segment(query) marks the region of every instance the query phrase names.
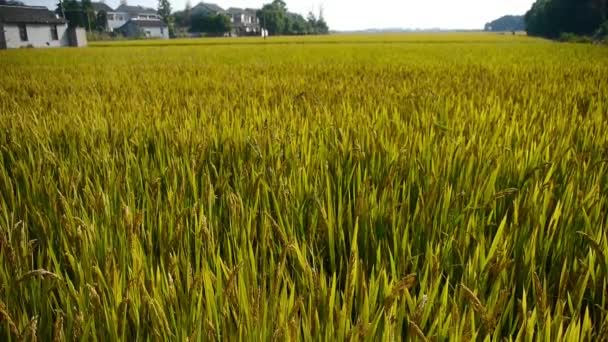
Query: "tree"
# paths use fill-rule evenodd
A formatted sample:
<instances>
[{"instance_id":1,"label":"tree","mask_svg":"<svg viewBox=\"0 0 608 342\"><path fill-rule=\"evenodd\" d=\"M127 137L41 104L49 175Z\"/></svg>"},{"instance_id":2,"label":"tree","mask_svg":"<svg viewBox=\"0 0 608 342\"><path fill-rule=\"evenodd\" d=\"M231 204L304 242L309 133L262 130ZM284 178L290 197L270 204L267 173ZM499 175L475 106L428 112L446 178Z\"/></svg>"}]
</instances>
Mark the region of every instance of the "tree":
<instances>
[{"instance_id":1,"label":"tree","mask_svg":"<svg viewBox=\"0 0 608 342\"><path fill-rule=\"evenodd\" d=\"M190 27L191 23L191 18L192 14L191 5L190 1L187 1L185 7L186 8L182 11L178 11L174 12L172 16L176 27L181 27L183 28Z\"/></svg>"},{"instance_id":2,"label":"tree","mask_svg":"<svg viewBox=\"0 0 608 342\"><path fill-rule=\"evenodd\" d=\"M520 31L525 30L525 24L523 16L519 16L507 15L486 24L484 30L487 31L499 32L510 31Z\"/></svg>"},{"instance_id":3,"label":"tree","mask_svg":"<svg viewBox=\"0 0 608 342\"><path fill-rule=\"evenodd\" d=\"M190 20L192 13L192 8L190 0L188 0L186 3L184 12L186 20L186 25L183 26L190 26Z\"/></svg>"},{"instance_id":4,"label":"tree","mask_svg":"<svg viewBox=\"0 0 608 342\"><path fill-rule=\"evenodd\" d=\"M178 27L189 27L190 25L190 15L188 14L184 11L177 11L179 12L175 12L172 16L174 20L175 25Z\"/></svg>"},{"instance_id":5,"label":"tree","mask_svg":"<svg viewBox=\"0 0 608 342\"><path fill-rule=\"evenodd\" d=\"M329 32L329 28L323 17L323 11L324 10L320 9L318 18L313 14L315 13L309 12L309 13L307 17L307 20L311 28L311 33L314 34L326 34Z\"/></svg>"},{"instance_id":6,"label":"tree","mask_svg":"<svg viewBox=\"0 0 608 342\"><path fill-rule=\"evenodd\" d=\"M169 18L171 14L172 9L169 0L158 0L158 9L157 11L159 15L165 23L169 23Z\"/></svg>"},{"instance_id":7,"label":"tree","mask_svg":"<svg viewBox=\"0 0 608 342\"><path fill-rule=\"evenodd\" d=\"M551 38L556 38L565 33L570 33L580 35L592 35L608 17L608 4L607 0L537 0L525 16L526 30L529 35L540 36Z\"/></svg>"},{"instance_id":8,"label":"tree","mask_svg":"<svg viewBox=\"0 0 608 342\"><path fill-rule=\"evenodd\" d=\"M17 6L25 6L25 4L24 3L20 1L10 0L0 0L0 5Z\"/></svg>"},{"instance_id":9,"label":"tree","mask_svg":"<svg viewBox=\"0 0 608 342\"><path fill-rule=\"evenodd\" d=\"M230 32L232 28L231 22L229 17L223 14L210 15L207 13L200 13L192 16L191 23L190 32L200 32L209 34L214 35L221 35L227 32Z\"/></svg>"},{"instance_id":10,"label":"tree","mask_svg":"<svg viewBox=\"0 0 608 342\"><path fill-rule=\"evenodd\" d=\"M281 0L275 0L269 4L265 4L261 9L257 11L256 15L260 20L262 27L268 30L271 35L276 35L285 34L287 31L287 8L285 3Z\"/></svg>"},{"instance_id":11,"label":"tree","mask_svg":"<svg viewBox=\"0 0 608 342\"><path fill-rule=\"evenodd\" d=\"M82 8L81 3L75 0L65 0L57 4L56 13L63 16L67 20L70 27L80 27L87 28L88 24L85 13Z\"/></svg>"},{"instance_id":12,"label":"tree","mask_svg":"<svg viewBox=\"0 0 608 342\"><path fill-rule=\"evenodd\" d=\"M304 19L301 15L293 13L288 13L286 18L287 20L287 34L298 35L304 35L312 33L312 28L306 19Z\"/></svg>"},{"instance_id":13,"label":"tree","mask_svg":"<svg viewBox=\"0 0 608 342\"><path fill-rule=\"evenodd\" d=\"M107 15L106 11L102 10L97 13L95 26L96 30L102 32L106 30L107 28Z\"/></svg>"},{"instance_id":14,"label":"tree","mask_svg":"<svg viewBox=\"0 0 608 342\"><path fill-rule=\"evenodd\" d=\"M82 0L81 5L81 10L83 11L85 20L85 27L88 31L92 31L92 29L94 25L94 11L91 0Z\"/></svg>"}]
</instances>

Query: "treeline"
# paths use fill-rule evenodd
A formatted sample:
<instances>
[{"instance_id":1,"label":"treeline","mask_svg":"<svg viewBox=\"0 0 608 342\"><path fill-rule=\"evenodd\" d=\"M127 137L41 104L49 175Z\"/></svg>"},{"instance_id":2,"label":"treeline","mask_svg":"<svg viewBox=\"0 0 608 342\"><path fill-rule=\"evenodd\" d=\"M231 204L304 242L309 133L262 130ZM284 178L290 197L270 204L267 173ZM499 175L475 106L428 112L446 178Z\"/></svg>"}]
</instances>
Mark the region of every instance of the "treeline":
<instances>
[{"instance_id":1,"label":"treeline","mask_svg":"<svg viewBox=\"0 0 608 342\"><path fill-rule=\"evenodd\" d=\"M84 0L80 1L76 0L63 0L57 4L56 13L61 16L64 16L70 26L75 27L82 27L89 31L104 31L107 23L107 15L105 11L101 11L96 14L95 13L91 0Z\"/></svg>"},{"instance_id":2,"label":"treeline","mask_svg":"<svg viewBox=\"0 0 608 342\"><path fill-rule=\"evenodd\" d=\"M328 26L324 19L322 9L317 17L310 11L306 19L301 15L289 12L285 2L281 0L274 0L272 3L266 4L256 13L262 27L266 28L271 35L295 35L318 34L327 34L329 30Z\"/></svg>"},{"instance_id":3,"label":"treeline","mask_svg":"<svg viewBox=\"0 0 608 342\"><path fill-rule=\"evenodd\" d=\"M526 30L529 35L551 38L558 38L565 34L572 34L586 36L606 34L604 31L608 28L607 20L608 16L608 0L537 0L526 14L525 18Z\"/></svg>"},{"instance_id":4,"label":"treeline","mask_svg":"<svg viewBox=\"0 0 608 342\"><path fill-rule=\"evenodd\" d=\"M487 31L497 32L512 31L521 31L525 30L525 25L523 16L507 15L486 24L484 30Z\"/></svg>"},{"instance_id":5,"label":"treeline","mask_svg":"<svg viewBox=\"0 0 608 342\"><path fill-rule=\"evenodd\" d=\"M262 8L256 11L255 15L259 21L259 26L267 30L270 35L296 35L325 34L329 33L329 28L323 17L323 13L321 10L318 15L310 12L306 18L299 14L289 12L286 3L281 0L275 0L271 3L265 4ZM229 32L233 29L230 17L226 12L193 10L188 3L185 10L175 12L172 16L175 27L181 31L187 31L195 33L205 33L213 35L221 35Z\"/></svg>"},{"instance_id":6,"label":"treeline","mask_svg":"<svg viewBox=\"0 0 608 342\"><path fill-rule=\"evenodd\" d=\"M204 32L213 35L220 35L224 33L232 31L232 24L230 19L231 18L224 14L220 14L210 15L206 13L196 13L192 15L190 22L190 32Z\"/></svg>"}]
</instances>

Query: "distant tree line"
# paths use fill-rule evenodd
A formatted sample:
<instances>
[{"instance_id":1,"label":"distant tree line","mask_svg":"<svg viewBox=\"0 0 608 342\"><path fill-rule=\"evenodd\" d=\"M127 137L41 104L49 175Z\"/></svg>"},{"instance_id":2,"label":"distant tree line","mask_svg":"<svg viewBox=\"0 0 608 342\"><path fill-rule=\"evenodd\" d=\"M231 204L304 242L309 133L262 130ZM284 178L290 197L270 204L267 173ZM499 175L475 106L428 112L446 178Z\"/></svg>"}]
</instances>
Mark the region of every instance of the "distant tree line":
<instances>
[{"instance_id":1,"label":"distant tree line","mask_svg":"<svg viewBox=\"0 0 608 342\"><path fill-rule=\"evenodd\" d=\"M20 1L10 0L0 0L0 5L17 6L25 6L25 4L24 3Z\"/></svg>"},{"instance_id":2,"label":"distant tree line","mask_svg":"<svg viewBox=\"0 0 608 342\"><path fill-rule=\"evenodd\" d=\"M302 16L298 14L289 12L285 2L281 0L275 0L271 3L265 4L256 14L261 23L262 27L266 28L271 35L295 35L318 34L328 34L329 28L323 17L322 9L317 17L310 11L306 19Z\"/></svg>"},{"instance_id":3,"label":"distant tree line","mask_svg":"<svg viewBox=\"0 0 608 342\"><path fill-rule=\"evenodd\" d=\"M588 36L601 33L600 30L605 30L608 26L606 22L608 17L608 0L537 0L526 14L525 17L526 30L529 35L551 38L558 38L563 34L572 34Z\"/></svg>"},{"instance_id":4,"label":"distant tree line","mask_svg":"<svg viewBox=\"0 0 608 342\"><path fill-rule=\"evenodd\" d=\"M310 11L306 18L301 15L288 11L286 3L281 0L275 0L270 3L266 4L255 13L261 27L266 29L272 35L296 35L325 34L329 33L329 27L324 19L322 9L317 16ZM178 29L199 33L206 33L212 35L220 35L232 31L232 25L230 17L224 13L211 13L203 11L193 11L188 0L185 10L172 13L172 9L169 0L158 0L158 13L164 22L168 24L171 36ZM64 0L56 4L56 13L65 17L71 27L84 27L87 31L105 31L107 23L107 13L103 11L95 12L91 0ZM7 3L20 3L15 0L0 0L0 4Z\"/></svg>"},{"instance_id":5,"label":"distant tree line","mask_svg":"<svg viewBox=\"0 0 608 342\"><path fill-rule=\"evenodd\" d=\"M191 15L190 20L190 32L203 32L212 35L221 35L232 30L232 24L230 18L226 15L221 13L219 14L197 13Z\"/></svg>"},{"instance_id":6,"label":"distant tree line","mask_svg":"<svg viewBox=\"0 0 608 342\"><path fill-rule=\"evenodd\" d=\"M84 0L80 1L76 0L64 0L58 3L55 12L59 15L63 16L64 15L70 26L77 27L82 27L89 31L103 31L105 28L107 20L107 13L104 11L99 11L96 16L91 0Z\"/></svg>"},{"instance_id":7,"label":"distant tree line","mask_svg":"<svg viewBox=\"0 0 608 342\"><path fill-rule=\"evenodd\" d=\"M323 17L322 10L317 16L311 12L306 18L299 14L289 12L285 2L281 0L275 0L271 3L265 4L261 9L256 12L256 16L259 20L260 26L268 30L271 35L293 35L326 34L329 32L329 28ZM201 11L193 11L188 1L185 10L176 12L172 15L175 26L179 28L186 29L191 32L201 33L205 33L213 35L220 35L232 31L232 24L229 16L223 13L212 13Z\"/></svg>"},{"instance_id":8,"label":"distant tree line","mask_svg":"<svg viewBox=\"0 0 608 342\"><path fill-rule=\"evenodd\" d=\"M521 31L525 30L525 26L524 17L522 16L507 15L486 24L484 30L487 31L497 32L514 31Z\"/></svg>"}]
</instances>

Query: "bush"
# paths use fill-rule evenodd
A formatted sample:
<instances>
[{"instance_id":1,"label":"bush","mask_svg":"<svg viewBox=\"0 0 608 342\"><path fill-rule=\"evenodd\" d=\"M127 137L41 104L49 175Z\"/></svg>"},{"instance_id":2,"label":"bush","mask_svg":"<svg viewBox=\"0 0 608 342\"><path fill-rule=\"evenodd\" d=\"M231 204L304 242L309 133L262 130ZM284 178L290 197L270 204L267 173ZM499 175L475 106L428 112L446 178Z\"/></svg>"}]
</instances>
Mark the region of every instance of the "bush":
<instances>
[{"instance_id":1,"label":"bush","mask_svg":"<svg viewBox=\"0 0 608 342\"><path fill-rule=\"evenodd\" d=\"M92 32L87 32L87 40L90 41L103 41L120 40L124 40L125 38L123 35L119 34L112 33L106 32L90 31Z\"/></svg>"},{"instance_id":2,"label":"bush","mask_svg":"<svg viewBox=\"0 0 608 342\"><path fill-rule=\"evenodd\" d=\"M595 34L594 37L596 41L608 42L608 21L605 21L598 29Z\"/></svg>"},{"instance_id":3,"label":"bush","mask_svg":"<svg viewBox=\"0 0 608 342\"><path fill-rule=\"evenodd\" d=\"M572 33L562 33L559 38L559 41L563 42L574 43L592 43L593 41L590 37L586 36L582 36Z\"/></svg>"}]
</instances>

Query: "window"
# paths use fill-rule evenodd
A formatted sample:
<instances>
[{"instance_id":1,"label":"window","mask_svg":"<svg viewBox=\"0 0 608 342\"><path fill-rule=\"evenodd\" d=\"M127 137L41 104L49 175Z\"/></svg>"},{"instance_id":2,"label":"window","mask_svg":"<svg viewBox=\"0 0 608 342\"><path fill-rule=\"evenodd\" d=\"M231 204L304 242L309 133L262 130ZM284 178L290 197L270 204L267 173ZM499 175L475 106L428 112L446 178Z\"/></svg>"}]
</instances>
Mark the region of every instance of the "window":
<instances>
[{"instance_id":1,"label":"window","mask_svg":"<svg viewBox=\"0 0 608 342\"><path fill-rule=\"evenodd\" d=\"M164 35L164 28L162 27L160 27L160 31L161 35Z\"/></svg>"},{"instance_id":2,"label":"window","mask_svg":"<svg viewBox=\"0 0 608 342\"><path fill-rule=\"evenodd\" d=\"M52 25L50 29L51 29L51 40L59 40L58 36L57 25Z\"/></svg>"},{"instance_id":3,"label":"window","mask_svg":"<svg viewBox=\"0 0 608 342\"><path fill-rule=\"evenodd\" d=\"M19 33L21 41L28 41L28 38L26 26L25 24L20 24L18 25L19 31Z\"/></svg>"}]
</instances>

